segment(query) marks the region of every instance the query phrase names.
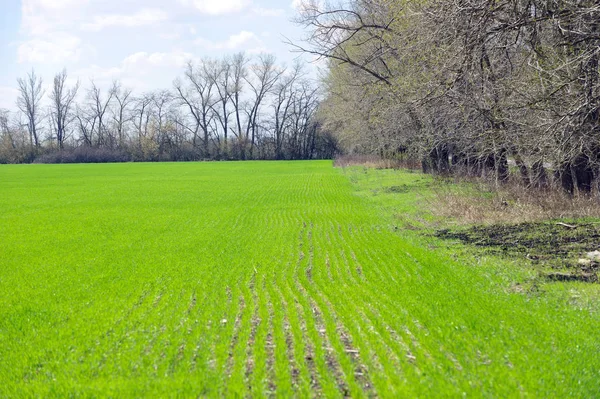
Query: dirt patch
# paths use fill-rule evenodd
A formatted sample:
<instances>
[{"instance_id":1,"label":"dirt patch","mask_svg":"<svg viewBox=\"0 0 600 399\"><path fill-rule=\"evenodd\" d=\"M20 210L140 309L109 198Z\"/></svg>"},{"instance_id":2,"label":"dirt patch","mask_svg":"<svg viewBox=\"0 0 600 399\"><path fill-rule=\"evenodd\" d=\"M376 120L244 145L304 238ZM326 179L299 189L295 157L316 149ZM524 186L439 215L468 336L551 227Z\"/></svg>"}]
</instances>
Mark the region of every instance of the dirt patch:
<instances>
[{"instance_id":1,"label":"dirt patch","mask_svg":"<svg viewBox=\"0 0 600 399\"><path fill-rule=\"evenodd\" d=\"M310 375L310 383L311 389L315 394L316 398L317 397L321 396L321 387L315 362L315 350L313 347L307 332L307 325L305 319L301 316L303 313L303 309L301 305L296 300L296 305L298 314L300 321L300 328L302 332L304 343L304 359Z\"/></svg>"},{"instance_id":2,"label":"dirt patch","mask_svg":"<svg viewBox=\"0 0 600 399\"><path fill-rule=\"evenodd\" d=\"M284 327L286 346L286 352L289 362L291 369L292 385L294 389L297 389L299 382L300 371L299 370L294 357L294 342L288 317L286 314L284 321Z\"/></svg>"},{"instance_id":3,"label":"dirt patch","mask_svg":"<svg viewBox=\"0 0 600 399\"><path fill-rule=\"evenodd\" d=\"M310 304L315 322L315 326L322 341L325 352L325 357L328 368L333 375L341 395L344 397L349 397L350 395L347 384L344 379L344 375L341 369L341 367L334 353L326 331L325 324L321 312L314 301L310 300Z\"/></svg>"},{"instance_id":4,"label":"dirt patch","mask_svg":"<svg viewBox=\"0 0 600 399\"><path fill-rule=\"evenodd\" d=\"M376 396L372 383L370 379L367 367L362 363L359 349L355 347L349 334L341 324L338 324L336 331L344 347L345 352L350 358L355 367L354 374L356 380L366 393L368 397L372 397Z\"/></svg>"},{"instance_id":5,"label":"dirt patch","mask_svg":"<svg viewBox=\"0 0 600 399\"><path fill-rule=\"evenodd\" d=\"M228 356L226 364L226 376L229 377L231 376L233 365L234 359L235 349L238 344L242 317L246 307L246 303L244 299L243 295L240 295L238 312L235 319L233 335L230 343L229 348ZM225 318L220 322L223 326L228 322Z\"/></svg>"},{"instance_id":6,"label":"dirt patch","mask_svg":"<svg viewBox=\"0 0 600 399\"><path fill-rule=\"evenodd\" d=\"M352 250L351 255L353 260L356 266L356 271L359 277L363 277L363 269L356 256L354 252Z\"/></svg>"},{"instance_id":7,"label":"dirt patch","mask_svg":"<svg viewBox=\"0 0 600 399\"><path fill-rule=\"evenodd\" d=\"M581 272L579 273L549 273L545 274L546 279L550 281L580 281L592 283L598 283L598 273L591 273Z\"/></svg>"},{"instance_id":8,"label":"dirt patch","mask_svg":"<svg viewBox=\"0 0 600 399\"><path fill-rule=\"evenodd\" d=\"M310 229L307 236L309 243L309 256L308 265L306 270L306 274L308 281L312 283L313 281L313 274L314 252L314 244L312 238L312 231L313 225L311 222L310 227L311 225L311 231Z\"/></svg>"},{"instance_id":9,"label":"dirt patch","mask_svg":"<svg viewBox=\"0 0 600 399\"><path fill-rule=\"evenodd\" d=\"M435 236L443 239L458 240L464 243L509 256L519 256L533 265L539 265L543 270L542 275L552 281L575 281L598 282L599 262L591 261L583 264L578 260L586 257L586 253L600 249L600 223L583 223L575 221L558 222L526 223L510 225L500 224L485 226L474 226L466 229L454 230L445 229L436 231Z\"/></svg>"},{"instance_id":10,"label":"dirt patch","mask_svg":"<svg viewBox=\"0 0 600 399\"><path fill-rule=\"evenodd\" d=\"M189 315L192 311L192 310L195 306L197 302L196 294L197 293L193 292L191 297L190 302L188 306L186 314Z\"/></svg>"},{"instance_id":11,"label":"dirt patch","mask_svg":"<svg viewBox=\"0 0 600 399\"><path fill-rule=\"evenodd\" d=\"M259 326L262 321L259 315L259 307L257 294L253 283L252 286L252 294L254 305L253 314L251 320L251 329L249 337L247 342L246 353L245 379L249 392L252 392L251 378L255 368L254 347L256 342L256 338L257 330ZM254 282L255 280L254 275L251 281Z\"/></svg>"},{"instance_id":12,"label":"dirt patch","mask_svg":"<svg viewBox=\"0 0 600 399\"><path fill-rule=\"evenodd\" d=\"M267 355L268 390L267 395L269 397L274 397L276 392L277 387L275 383L276 379L275 372L275 351L274 328L274 311L270 296L267 292L268 299L268 303L267 305L269 317L268 320L268 330L267 335L265 341L265 347ZM263 287L263 289L267 289Z\"/></svg>"}]
</instances>

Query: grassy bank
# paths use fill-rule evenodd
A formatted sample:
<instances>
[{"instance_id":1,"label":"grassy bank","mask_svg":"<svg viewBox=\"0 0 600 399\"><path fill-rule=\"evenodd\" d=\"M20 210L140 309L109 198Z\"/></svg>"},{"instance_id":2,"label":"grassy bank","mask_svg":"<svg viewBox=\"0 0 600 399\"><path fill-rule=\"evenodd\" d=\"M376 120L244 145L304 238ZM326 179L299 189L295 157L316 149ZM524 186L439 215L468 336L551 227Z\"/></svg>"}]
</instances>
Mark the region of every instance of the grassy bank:
<instances>
[{"instance_id":1,"label":"grassy bank","mask_svg":"<svg viewBox=\"0 0 600 399\"><path fill-rule=\"evenodd\" d=\"M554 283L534 294L515 291L515 283L526 282L535 273L512 260L499 260L493 255L476 255L423 233L435 219L425 205L433 184L429 177L406 172L332 168L330 162L252 162L244 163L2 166L0 172L0 337L0 396L266 396L434 396L551 396L592 397L600 394L598 387L600 318L590 288L582 283Z\"/></svg>"}]
</instances>

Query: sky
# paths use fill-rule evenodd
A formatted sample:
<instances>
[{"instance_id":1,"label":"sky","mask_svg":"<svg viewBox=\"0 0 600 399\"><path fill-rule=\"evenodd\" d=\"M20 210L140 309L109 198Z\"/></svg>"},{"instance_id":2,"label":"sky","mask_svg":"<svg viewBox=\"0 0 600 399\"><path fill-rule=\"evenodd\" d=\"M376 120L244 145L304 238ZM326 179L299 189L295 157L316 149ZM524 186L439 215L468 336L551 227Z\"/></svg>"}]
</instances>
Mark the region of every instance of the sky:
<instances>
[{"instance_id":1,"label":"sky","mask_svg":"<svg viewBox=\"0 0 600 399\"><path fill-rule=\"evenodd\" d=\"M284 38L299 39L304 35L301 29L289 21L295 15L297 0L14 0L0 0L0 108L15 109L17 77L23 77L33 68L44 80L44 86L49 87L55 74L66 67L71 85L79 79L83 89L89 86L90 80L101 86L107 86L117 78L123 86L139 92L172 87L173 80L180 75L186 62L204 57L217 57L241 51L254 55L263 52L273 53L282 64L291 65L299 55L290 51L289 46L283 43Z\"/></svg>"}]
</instances>

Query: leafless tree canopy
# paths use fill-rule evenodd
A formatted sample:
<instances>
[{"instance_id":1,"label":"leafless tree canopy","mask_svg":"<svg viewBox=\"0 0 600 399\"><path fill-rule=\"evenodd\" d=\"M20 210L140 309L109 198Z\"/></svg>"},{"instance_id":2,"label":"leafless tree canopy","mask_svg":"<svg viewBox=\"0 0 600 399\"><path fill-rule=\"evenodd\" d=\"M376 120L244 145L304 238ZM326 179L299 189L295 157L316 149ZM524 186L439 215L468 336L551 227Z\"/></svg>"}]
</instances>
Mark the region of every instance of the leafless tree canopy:
<instances>
[{"instance_id":1,"label":"leafless tree canopy","mask_svg":"<svg viewBox=\"0 0 600 399\"><path fill-rule=\"evenodd\" d=\"M27 128L30 138L30 144L36 147L40 147L39 127L42 117L40 104L44 94L42 87L43 80L37 76L33 70L26 77L17 79L19 94L17 101L17 105L19 109L25 116L27 120Z\"/></svg>"},{"instance_id":2,"label":"leafless tree canopy","mask_svg":"<svg viewBox=\"0 0 600 399\"><path fill-rule=\"evenodd\" d=\"M590 0L512 0L500 2L485 0L439 0L424 2L389 0L355 0L327 2L305 1L296 22L307 29L306 41L293 44L297 50L310 53L327 61L326 96L321 112L326 128L335 132L347 150L391 156L408 153L421 159L425 170L443 173L491 174L500 182L509 178L509 160L515 162L524 183L533 186L544 186L555 183L570 192L597 191L600 175L599 76L600 29L600 4Z\"/></svg>"},{"instance_id":3,"label":"leafless tree canopy","mask_svg":"<svg viewBox=\"0 0 600 399\"><path fill-rule=\"evenodd\" d=\"M62 149L65 143L68 126L73 121L72 109L73 103L77 94L79 86L79 81L72 88L67 88L67 73L65 69L63 71L55 75L52 88L50 95L51 102L49 115L52 121L52 127L58 147Z\"/></svg>"},{"instance_id":4,"label":"leafless tree canopy","mask_svg":"<svg viewBox=\"0 0 600 399\"><path fill-rule=\"evenodd\" d=\"M33 71L24 79L19 79L19 113L0 112L0 162L27 162L35 160L53 162L74 162L128 160L136 161L228 159L298 159L331 158L337 150L336 139L321 128L316 116L321 97L317 84L306 75L298 65L288 69L281 67L272 55L261 55L253 58L241 53L219 59L207 59L188 63L170 88L147 93L135 93L117 80L108 88L91 81L81 87L79 82L70 82L65 69L56 75L49 95L45 98L41 79ZM42 103L48 103L47 112L42 112ZM24 134L30 140L21 140Z\"/></svg>"}]
</instances>

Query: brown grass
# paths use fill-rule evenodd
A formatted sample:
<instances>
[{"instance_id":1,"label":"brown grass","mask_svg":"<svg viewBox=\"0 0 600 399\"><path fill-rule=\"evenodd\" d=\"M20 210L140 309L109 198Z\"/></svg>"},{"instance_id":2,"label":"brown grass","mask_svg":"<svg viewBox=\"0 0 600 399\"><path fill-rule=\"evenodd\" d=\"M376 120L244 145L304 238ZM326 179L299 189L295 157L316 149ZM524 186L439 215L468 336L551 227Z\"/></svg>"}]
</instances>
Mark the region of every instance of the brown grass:
<instances>
[{"instance_id":1,"label":"brown grass","mask_svg":"<svg viewBox=\"0 0 600 399\"><path fill-rule=\"evenodd\" d=\"M341 156L334 159L334 167L339 167L343 168L353 166L363 166L368 168L383 169L410 169L415 170L420 169L421 166L419 162L412 160L408 157L397 159L387 159L374 155L344 155L346 156Z\"/></svg>"},{"instance_id":2,"label":"brown grass","mask_svg":"<svg viewBox=\"0 0 600 399\"><path fill-rule=\"evenodd\" d=\"M493 180L482 177L437 177L437 182L433 186L433 195L426 199L432 212L436 216L451 220L458 224L491 224L535 222L558 219L600 218L600 195L588 195L584 194L572 196L567 194L559 187L553 186L546 189L537 189L524 186L518 176L513 175L508 183L499 185ZM385 159L375 155L345 155L334 159L334 167L344 167L358 166L377 169L400 169L421 170L421 164L408 156L402 159Z\"/></svg>"},{"instance_id":3,"label":"brown grass","mask_svg":"<svg viewBox=\"0 0 600 399\"><path fill-rule=\"evenodd\" d=\"M596 218L600 217L600 198L590 195L570 196L558 189L539 190L526 187L516 181L505 184L499 186L489 181L461 179L457 181L444 180L435 185L433 196L429 199L430 207L435 215L446 218L450 218L463 224L488 224L533 222L554 219L571 219L592 217Z\"/></svg>"}]
</instances>

